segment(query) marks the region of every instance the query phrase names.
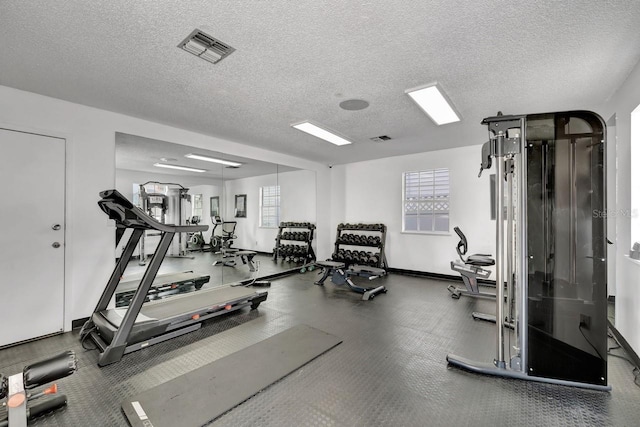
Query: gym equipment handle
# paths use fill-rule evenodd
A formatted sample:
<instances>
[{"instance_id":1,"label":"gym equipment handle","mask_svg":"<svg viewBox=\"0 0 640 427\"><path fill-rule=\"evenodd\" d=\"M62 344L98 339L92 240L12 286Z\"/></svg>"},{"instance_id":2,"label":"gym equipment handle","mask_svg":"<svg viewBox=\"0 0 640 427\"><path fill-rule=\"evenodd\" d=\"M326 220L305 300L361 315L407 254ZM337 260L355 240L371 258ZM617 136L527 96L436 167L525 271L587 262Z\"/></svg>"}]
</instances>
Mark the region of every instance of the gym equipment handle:
<instances>
[{"instance_id":1,"label":"gym equipment handle","mask_svg":"<svg viewBox=\"0 0 640 427\"><path fill-rule=\"evenodd\" d=\"M77 369L77 361L75 352L71 351L67 351L49 359L35 363L24 368L23 373L24 385L26 389L31 389L65 377L74 373Z\"/></svg>"}]
</instances>

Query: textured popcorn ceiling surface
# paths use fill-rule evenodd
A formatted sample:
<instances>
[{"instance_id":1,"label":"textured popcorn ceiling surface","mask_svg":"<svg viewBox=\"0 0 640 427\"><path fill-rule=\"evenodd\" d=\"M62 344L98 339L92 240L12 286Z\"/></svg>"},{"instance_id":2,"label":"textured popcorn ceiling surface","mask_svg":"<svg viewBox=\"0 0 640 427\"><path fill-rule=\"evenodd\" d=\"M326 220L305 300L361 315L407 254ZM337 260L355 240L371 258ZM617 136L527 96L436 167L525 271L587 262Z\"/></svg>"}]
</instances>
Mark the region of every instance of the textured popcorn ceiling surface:
<instances>
[{"instance_id":1,"label":"textured popcorn ceiling surface","mask_svg":"<svg viewBox=\"0 0 640 427\"><path fill-rule=\"evenodd\" d=\"M406 0L368 1L318 0L158 1L1 1L0 6L0 84L167 124L324 163L336 164L481 143L487 138L479 120L500 110L508 114L596 108L614 93L640 58L640 2L629 0L578 1ZM405 94L406 89L438 81L463 117L462 122L436 127ZM215 66L175 47L196 27L237 49L234 53ZM290 128L290 124L310 118L356 141L351 146L335 147ZM342 111L338 103L351 98L366 99L371 107L360 111ZM374 144L369 138L381 135L391 135L392 141Z\"/></svg>"}]
</instances>

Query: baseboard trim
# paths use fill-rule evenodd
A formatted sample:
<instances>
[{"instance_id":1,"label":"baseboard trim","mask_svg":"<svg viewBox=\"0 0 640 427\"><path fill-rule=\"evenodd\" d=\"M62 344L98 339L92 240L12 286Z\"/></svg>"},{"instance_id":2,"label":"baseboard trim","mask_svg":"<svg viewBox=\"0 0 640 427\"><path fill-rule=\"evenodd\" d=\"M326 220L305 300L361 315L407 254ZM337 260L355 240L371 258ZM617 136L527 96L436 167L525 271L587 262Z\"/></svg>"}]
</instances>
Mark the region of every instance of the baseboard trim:
<instances>
[{"instance_id":1,"label":"baseboard trim","mask_svg":"<svg viewBox=\"0 0 640 427\"><path fill-rule=\"evenodd\" d=\"M72 329L76 329L80 328L91 318L87 317L84 317L86 318L75 319L77 320L72 320Z\"/></svg>"},{"instance_id":2,"label":"baseboard trim","mask_svg":"<svg viewBox=\"0 0 640 427\"><path fill-rule=\"evenodd\" d=\"M608 318L608 326L610 330L614 336L616 340L621 346L629 356L631 360L635 365L635 367L640 367L640 358L638 355L629 344L620 332L614 326Z\"/></svg>"},{"instance_id":3,"label":"baseboard trim","mask_svg":"<svg viewBox=\"0 0 640 427\"><path fill-rule=\"evenodd\" d=\"M403 269L394 268L388 267L387 272L403 275L419 277L431 278L435 279L462 282L462 277L458 275L452 275L437 273L420 271ZM489 286L495 287L495 280L478 279L478 283Z\"/></svg>"}]
</instances>

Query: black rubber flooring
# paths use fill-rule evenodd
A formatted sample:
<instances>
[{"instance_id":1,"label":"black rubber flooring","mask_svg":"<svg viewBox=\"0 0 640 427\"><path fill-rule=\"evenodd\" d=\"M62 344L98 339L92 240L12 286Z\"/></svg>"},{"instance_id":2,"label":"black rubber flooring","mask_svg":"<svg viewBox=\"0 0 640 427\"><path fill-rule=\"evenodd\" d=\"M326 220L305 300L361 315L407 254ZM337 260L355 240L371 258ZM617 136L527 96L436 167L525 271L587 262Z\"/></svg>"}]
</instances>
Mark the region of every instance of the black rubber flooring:
<instances>
[{"instance_id":1,"label":"black rubber flooring","mask_svg":"<svg viewBox=\"0 0 640 427\"><path fill-rule=\"evenodd\" d=\"M97 368L95 351L84 351L77 340L76 331L0 351L0 372L12 374L21 370L24 365L66 349L74 349L79 355L79 371L59 382L60 390L68 395L69 403L66 409L36 421L36 426L126 426L127 422L119 407L123 398L146 390L301 323L307 324L342 338L343 343L210 423L215 426L614 426L640 426L640 388L635 385L631 365L624 359L609 357L609 382L614 388L610 393L476 375L448 367L444 358L449 352L483 361L491 361L494 349L494 326L471 319L470 313L475 310L491 312L493 302L464 298L453 300L446 289L448 282L392 274L380 280L388 289L388 293L363 302L359 295L327 282L324 287L313 285L318 273L314 271L273 281L268 298L256 311L245 310L212 319L200 330L128 355L119 364ZM240 369L235 380L243 382L243 373ZM233 328L251 321L252 327ZM611 351L623 355L619 348Z\"/></svg>"}]
</instances>

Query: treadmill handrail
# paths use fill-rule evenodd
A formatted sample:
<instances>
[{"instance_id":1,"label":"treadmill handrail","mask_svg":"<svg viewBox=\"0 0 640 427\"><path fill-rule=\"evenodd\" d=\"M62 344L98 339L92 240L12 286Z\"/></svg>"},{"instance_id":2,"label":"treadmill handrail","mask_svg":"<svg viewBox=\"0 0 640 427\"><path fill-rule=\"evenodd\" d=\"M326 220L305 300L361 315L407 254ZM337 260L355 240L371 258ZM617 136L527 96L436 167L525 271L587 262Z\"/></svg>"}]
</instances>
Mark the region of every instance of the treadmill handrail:
<instances>
[{"instance_id":1,"label":"treadmill handrail","mask_svg":"<svg viewBox=\"0 0 640 427\"><path fill-rule=\"evenodd\" d=\"M208 225L181 225L163 224L147 214L142 210L134 205L120 193L114 189L99 192L102 199L97 203L105 213L119 225L128 228L137 228L158 230L164 232L180 233L185 232L199 232L208 230Z\"/></svg>"}]
</instances>

